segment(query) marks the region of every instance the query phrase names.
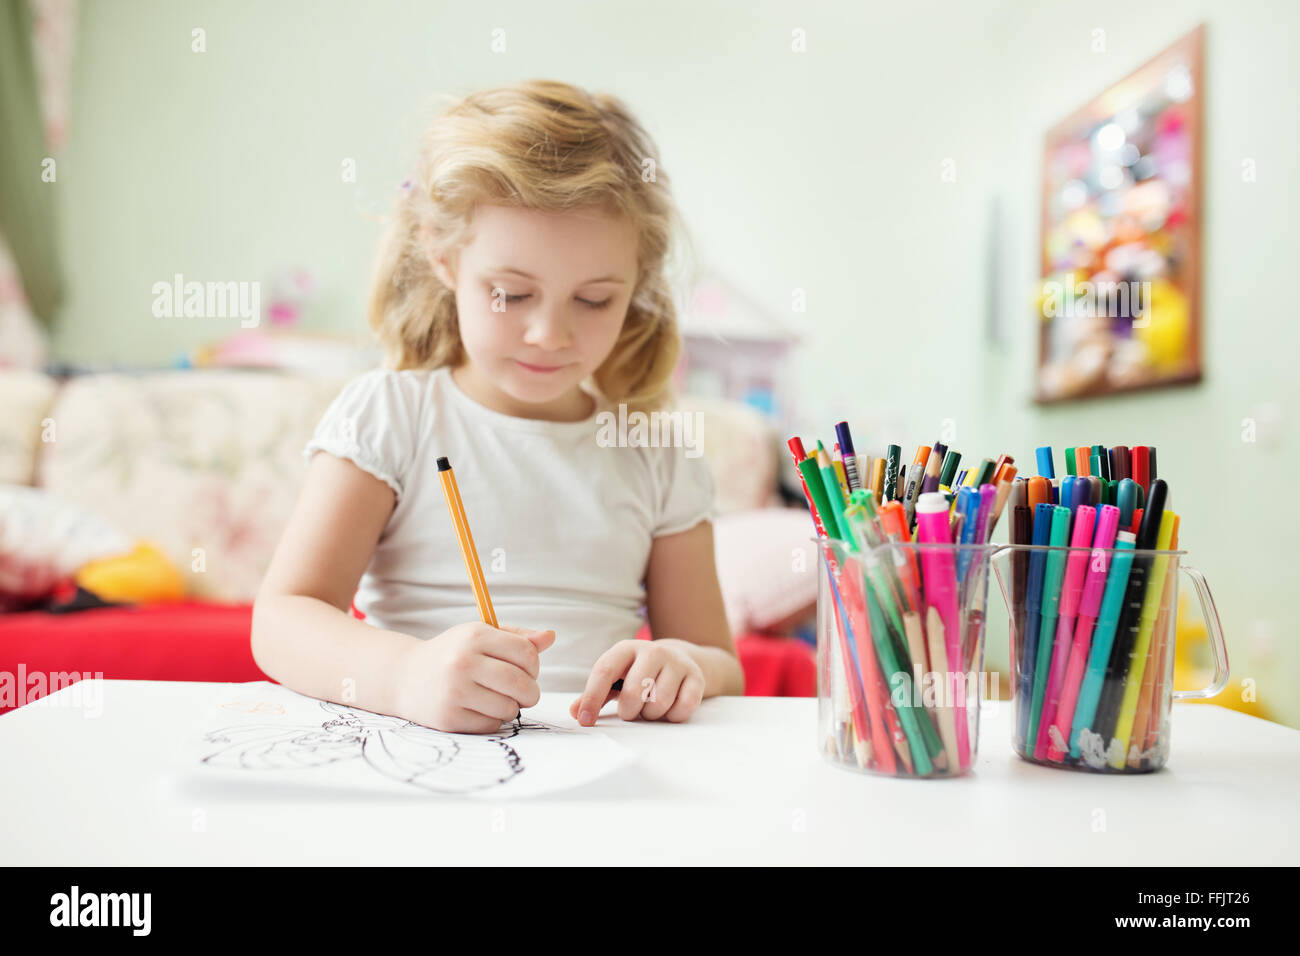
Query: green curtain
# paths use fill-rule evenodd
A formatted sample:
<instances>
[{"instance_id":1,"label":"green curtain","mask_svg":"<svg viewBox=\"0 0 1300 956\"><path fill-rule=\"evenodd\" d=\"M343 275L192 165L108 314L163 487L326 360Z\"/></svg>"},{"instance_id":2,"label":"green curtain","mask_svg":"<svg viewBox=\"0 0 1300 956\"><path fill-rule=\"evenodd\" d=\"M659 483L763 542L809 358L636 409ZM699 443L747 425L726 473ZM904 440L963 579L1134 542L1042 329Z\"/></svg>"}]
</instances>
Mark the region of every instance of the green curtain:
<instances>
[{"instance_id":1,"label":"green curtain","mask_svg":"<svg viewBox=\"0 0 1300 956\"><path fill-rule=\"evenodd\" d=\"M28 0L0 0L0 232L8 243L33 313L48 325L52 320L63 296L63 278L59 262L54 207L54 191L59 185L42 180L42 161L47 155L32 48L32 17Z\"/></svg>"}]
</instances>

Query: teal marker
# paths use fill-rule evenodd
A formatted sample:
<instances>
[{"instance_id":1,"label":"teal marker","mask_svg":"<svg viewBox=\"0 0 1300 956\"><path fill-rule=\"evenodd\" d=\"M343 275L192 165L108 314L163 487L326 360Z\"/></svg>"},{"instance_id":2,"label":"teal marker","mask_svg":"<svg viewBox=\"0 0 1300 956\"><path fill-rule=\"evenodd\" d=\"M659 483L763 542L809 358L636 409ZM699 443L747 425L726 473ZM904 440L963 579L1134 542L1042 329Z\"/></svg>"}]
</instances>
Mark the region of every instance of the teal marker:
<instances>
[{"instance_id":1,"label":"teal marker","mask_svg":"<svg viewBox=\"0 0 1300 956\"><path fill-rule=\"evenodd\" d=\"M1082 730L1090 727L1094 720L1119 619L1133 561L1136 536L1129 532L1119 532L1094 632L1086 670L1080 686L1070 738L1070 758L1079 758L1079 737Z\"/></svg>"},{"instance_id":2,"label":"teal marker","mask_svg":"<svg viewBox=\"0 0 1300 956\"><path fill-rule=\"evenodd\" d=\"M1067 556L1066 552L1053 550L1047 554L1042 597L1040 629L1031 706L1025 750L1032 752L1033 742L1037 740L1037 733L1053 651L1062 584ZM1072 514L1069 507L1054 505L1049 544L1054 548L1067 548Z\"/></svg>"},{"instance_id":3,"label":"teal marker","mask_svg":"<svg viewBox=\"0 0 1300 956\"><path fill-rule=\"evenodd\" d=\"M1109 480L1113 477L1110 472L1110 461L1108 453L1105 445L1093 445L1093 450L1098 456L1100 460L1100 471L1093 469L1092 474L1104 480Z\"/></svg>"},{"instance_id":4,"label":"teal marker","mask_svg":"<svg viewBox=\"0 0 1300 956\"><path fill-rule=\"evenodd\" d=\"M1132 478L1124 478L1119 481L1116 491L1116 506L1120 509L1119 522L1119 528L1128 528L1131 524L1134 511L1137 506L1139 486Z\"/></svg>"}]
</instances>

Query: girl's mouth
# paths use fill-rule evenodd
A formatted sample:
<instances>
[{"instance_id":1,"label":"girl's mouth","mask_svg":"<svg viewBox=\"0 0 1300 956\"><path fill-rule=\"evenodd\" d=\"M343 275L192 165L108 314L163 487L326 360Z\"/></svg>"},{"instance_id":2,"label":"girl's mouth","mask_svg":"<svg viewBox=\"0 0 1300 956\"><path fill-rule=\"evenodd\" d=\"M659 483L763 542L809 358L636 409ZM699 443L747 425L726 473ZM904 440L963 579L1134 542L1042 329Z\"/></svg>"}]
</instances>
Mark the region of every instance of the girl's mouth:
<instances>
[{"instance_id":1,"label":"girl's mouth","mask_svg":"<svg viewBox=\"0 0 1300 956\"><path fill-rule=\"evenodd\" d=\"M514 360L518 365L527 370L535 373L546 374L557 372L567 367L566 365L550 366L536 365L523 362L518 360Z\"/></svg>"}]
</instances>

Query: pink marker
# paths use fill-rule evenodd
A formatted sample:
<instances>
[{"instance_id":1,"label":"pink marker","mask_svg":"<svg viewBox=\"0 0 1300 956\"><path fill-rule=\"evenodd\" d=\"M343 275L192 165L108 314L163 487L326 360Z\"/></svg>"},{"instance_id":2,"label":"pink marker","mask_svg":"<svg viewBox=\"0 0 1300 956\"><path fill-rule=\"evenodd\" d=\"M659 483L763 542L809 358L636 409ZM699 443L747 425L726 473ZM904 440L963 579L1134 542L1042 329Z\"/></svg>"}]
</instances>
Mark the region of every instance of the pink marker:
<instances>
[{"instance_id":1,"label":"pink marker","mask_svg":"<svg viewBox=\"0 0 1300 956\"><path fill-rule=\"evenodd\" d=\"M1093 631L1102 600L1110 561L1109 551L1114 547L1119 523L1119 509L1112 505L1102 505L1097 519L1092 553L1088 560L1088 572L1082 593L1072 646L1056 712L1049 735L1047 759L1060 762L1066 753L1083 673L1086 665ZM1067 744L1065 748L1056 747L1057 740Z\"/></svg>"},{"instance_id":2,"label":"pink marker","mask_svg":"<svg viewBox=\"0 0 1300 956\"><path fill-rule=\"evenodd\" d=\"M926 606L935 608L943 624L948 674L959 674L962 667L962 635L958 604L955 554L950 548L920 548ZM949 527L949 504L941 493L922 493L916 503L917 542L921 544L953 544ZM945 681L945 693L950 686L955 689L955 727L959 763L962 770L970 766L970 746L966 712L964 677Z\"/></svg>"},{"instance_id":3,"label":"pink marker","mask_svg":"<svg viewBox=\"0 0 1300 956\"><path fill-rule=\"evenodd\" d=\"M981 544L987 543L990 516L991 517L996 496L996 486L986 483L979 488L979 505L977 515L977 522L974 543Z\"/></svg>"},{"instance_id":4,"label":"pink marker","mask_svg":"<svg viewBox=\"0 0 1300 956\"><path fill-rule=\"evenodd\" d=\"M1090 555L1087 549L1092 539L1096 514L1095 508L1081 504L1075 511L1071 547L1067 562L1061 593L1058 622L1053 649L1053 653L1037 736L1034 755L1038 759L1045 759L1050 744L1049 731L1058 709L1062 683L1065 675L1069 648Z\"/></svg>"}]
</instances>

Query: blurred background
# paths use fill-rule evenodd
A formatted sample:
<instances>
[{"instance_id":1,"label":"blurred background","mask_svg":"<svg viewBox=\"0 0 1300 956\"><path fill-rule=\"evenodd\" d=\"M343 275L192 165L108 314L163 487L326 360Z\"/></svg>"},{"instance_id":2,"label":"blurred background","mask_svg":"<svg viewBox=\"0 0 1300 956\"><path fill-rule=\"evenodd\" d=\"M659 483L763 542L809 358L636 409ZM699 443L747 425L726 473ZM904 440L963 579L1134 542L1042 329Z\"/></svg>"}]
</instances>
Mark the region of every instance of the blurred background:
<instances>
[{"instance_id":1,"label":"blurred background","mask_svg":"<svg viewBox=\"0 0 1300 956\"><path fill-rule=\"evenodd\" d=\"M689 349L679 374L684 398L710 415L705 448L720 477L719 563L734 631L761 639L770 693L807 693L807 674L787 650L807 634L807 587L790 585L790 552L807 538L807 516L780 507L798 487L781 444L791 434L833 442L833 423L848 419L861 452L945 440L975 459L1007 452L1031 475L1036 445L1152 444L1183 520L1181 545L1211 581L1227 635L1235 682L1219 701L1300 727L1300 651L1286 621L1300 522L1288 500L1268 501L1300 464L1287 416L1297 407L1296 323L1285 304L1300 249L1300 68L1292 50L1300 9L1288 0L838 3L496 3L3 0L0 236L0 408L0 588L16 613L0 624L0 668L66 640L68 667L89 625L33 618L61 581L60 601L166 606L148 640L187 640L172 671L107 660L105 676L177 676L253 680L220 649L249 601L301 474L300 444L341 381L380 360L365 335L364 308L373 244L439 95L543 76L621 96L656 139L692 238L698 270L680 291ZM1102 337L1043 317L1044 280L1076 274L1147 280L1163 304L1153 331L1108 325ZM1107 109L1106 92L1203 25L1200 70L1156 85L1154 107L1124 122ZM174 280L258 285L256 322L232 304L223 315L192 316L158 303ZM1187 623L1186 687L1201 684L1195 621ZM1163 350L1174 386L1148 387ZM207 665L195 664L195 633L212 634ZM990 663L1005 668L1006 646L990 631Z\"/></svg>"}]
</instances>

